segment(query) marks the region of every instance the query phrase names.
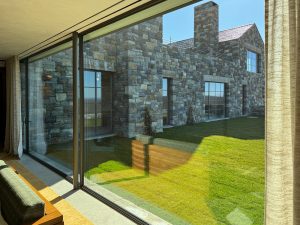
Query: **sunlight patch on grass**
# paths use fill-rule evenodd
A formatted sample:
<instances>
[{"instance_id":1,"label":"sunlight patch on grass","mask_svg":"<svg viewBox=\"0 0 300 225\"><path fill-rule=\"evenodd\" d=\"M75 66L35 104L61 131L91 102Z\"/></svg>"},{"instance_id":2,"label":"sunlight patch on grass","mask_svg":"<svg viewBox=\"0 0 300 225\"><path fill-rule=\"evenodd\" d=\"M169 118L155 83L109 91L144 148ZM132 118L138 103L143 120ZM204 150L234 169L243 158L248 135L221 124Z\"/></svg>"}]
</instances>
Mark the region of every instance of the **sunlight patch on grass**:
<instances>
[{"instance_id":1,"label":"sunlight patch on grass","mask_svg":"<svg viewBox=\"0 0 300 225\"><path fill-rule=\"evenodd\" d=\"M127 170L132 168L118 161L110 160L106 162L98 165L98 167L93 168L86 172L85 175L88 179L89 178L93 175L99 175L103 173L113 172L118 171ZM111 173L110 173L111 175L113 174Z\"/></svg>"},{"instance_id":2,"label":"sunlight patch on grass","mask_svg":"<svg viewBox=\"0 0 300 225\"><path fill-rule=\"evenodd\" d=\"M226 216L226 218L230 223L232 225L252 225L253 223L250 218L245 215L239 208L236 208L236 209Z\"/></svg>"},{"instance_id":3,"label":"sunlight patch on grass","mask_svg":"<svg viewBox=\"0 0 300 225\"><path fill-rule=\"evenodd\" d=\"M263 224L264 212L264 184L265 180L264 173L264 154L263 119L249 119L244 118L231 120L197 124L198 125L170 128L158 137L191 142L199 145L187 163L164 172L156 176L152 175L146 175L144 171L134 169L118 161L108 161L88 171L86 175L95 182L109 187L113 182L113 186L123 191L130 201L130 194L163 210L154 212L174 224L201 224L206 225L221 224L242 225ZM174 214L183 221L176 221L169 217ZM171 212L169 216L166 212Z\"/></svg>"}]
</instances>

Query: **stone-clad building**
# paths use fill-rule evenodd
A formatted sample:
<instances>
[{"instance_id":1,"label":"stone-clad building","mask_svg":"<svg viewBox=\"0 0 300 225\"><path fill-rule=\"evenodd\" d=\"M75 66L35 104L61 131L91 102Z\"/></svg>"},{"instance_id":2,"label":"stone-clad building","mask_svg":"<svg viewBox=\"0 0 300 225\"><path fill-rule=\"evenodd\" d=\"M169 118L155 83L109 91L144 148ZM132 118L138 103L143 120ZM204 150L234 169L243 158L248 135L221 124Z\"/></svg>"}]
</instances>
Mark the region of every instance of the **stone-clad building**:
<instances>
[{"instance_id":1,"label":"stone-clad building","mask_svg":"<svg viewBox=\"0 0 300 225\"><path fill-rule=\"evenodd\" d=\"M120 78L126 74L127 79L124 84L125 92L121 93L120 102L116 97L113 112L120 104L125 104L126 112L115 114L114 123L119 124L119 118L124 117L125 125L121 133L131 136L143 132L143 113L145 105L150 108L154 129L158 132L163 131L163 109L167 107L168 117L164 123L176 126L186 124L189 108L192 107L194 121L198 122L217 117L237 117L249 114L257 108L264 106L264 57L264 44L255 24L243 26L220 32L218 25L218 5L212 2L195 7L194 38L166 45L162 41L163 30L161 17L152 20L129 28L118 35L123 37L122 42L126 50L122 55L125 69L123 73L117 69L114 82L118 83ZM215 82L223 84L217 84L219 91L205 91L205 86L213 87ZM163 91L168 92L168 104L163 105ZM163 77L167 79L168 90L162 90ZM253 61L248 58L254 53L255 66ZM208 113L214 114L209 118Z\"/></svg>"},{"instance_id":2,"label":"stone-clad building","mask_svg":"<svg viewBox=\"0 0 300 225\"><path fill-rule=\"evenodd\" d=\"M144 112L146 105L149 109L152 119L152 127L157 132L162 132L164 124L174 126L185 125L190 116L196 122L225 117L238 117L250 114L254 111L264 106L264 43L255 24L246 25L219 32L218 5L212 1L195 7L194 16L194 38L167 44L163 43L163 17L158 17L99 38L89 40L84 43L85 95L85 110L86 126L91 132L91 136L99 136L104 134L113 133L122 136L132 137L144 131ZM72 79L71 50L68 49L29 63L30 82L35 82L35 90L31 91L30 111L37 124L31 124L30 129L40 129L38 140L46 139L46 143L55 143L64 142L72 138ZM39 126L39 120L44 122L44 127ZM42 149L42 144L36 148ZM40 100L45 103L39 105ZM32 143L39 143L35 139Z\"/></svg>"}]
</instances>

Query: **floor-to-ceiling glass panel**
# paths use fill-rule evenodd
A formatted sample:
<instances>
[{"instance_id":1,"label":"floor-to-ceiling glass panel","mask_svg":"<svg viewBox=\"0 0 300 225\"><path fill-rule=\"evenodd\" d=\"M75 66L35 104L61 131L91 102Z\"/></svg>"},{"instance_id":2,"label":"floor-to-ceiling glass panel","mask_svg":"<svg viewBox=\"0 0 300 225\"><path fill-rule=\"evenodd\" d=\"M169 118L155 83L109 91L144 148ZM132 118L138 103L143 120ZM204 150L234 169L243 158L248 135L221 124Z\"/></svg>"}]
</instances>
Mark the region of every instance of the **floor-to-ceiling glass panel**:
<instances>
[{"instance_id":1,"label":"floor-to-ceiling glass panel","mask_svg":"<svg viewBox=\"0 0 300 225\"><path fill-rule=\"evenodd\" d=\"M72 170L72 155L73 127L72 123L73 113L73 93L72 50L69 44L65 44L40 55L29 59L28 69L29 111L29 153L55 167L65 173L70 175Z\"/></svg>"},{"instance_id":2,"label":"floor-to-ceiling glass panel","mask_svg":"<svg viewBox=\"0 0 300 225\"><path fill-rule=\"evenodd\" d=\"M27 151L26 146L26 139L27 134L26 133L27 129L26 122L26 101L26 78L26 62L24 61L22 62L20 62L20 68L21 86L21 110L22 128L22 140L23 150Z\"/></svg>"},{"instance_id":3,"label":"floor-to-ceiling glass panel","mask_svg":"<svg viewBox=\"0 0 300 225\"><path fill-rule=\"evenodd\" d=\"M175 21L183 11L154 18L135 25L96 37L97 32L83 37L84 77L84 124L85 131L84 142L84 185L150 224L234 224L245 218L251 224L261 224L263 217L264 164L263 157L263 118L250 119L246 118L215 121L206 121L225 117L226 100L230 107L228 115L234 117L241 112L241 96L235 85L239 87L244 80L237 76L246 70L246 64L237 64L235 59L228 57L231 53L231 44L219 49L218 6L214 3L210 2L203 5L199 4L187 9L191 18L192 36L177 41L173 39L166 41L163 36L166 30L182 33ZM170 110L172 127L167 129L162 129L170 120ZM254 203L257 207L254 213L249 209ZM263 100L255 97L258 105ZM206 80L219 81L213 82L202 83ZM219 82L228 82L225 94L225 83Z\"/></svg>"},{"instance_id":4,"label":"floor-to-ceiling glass panel","mask_svg":"<svg viewBox=\"0 0 300 225\"><path fill-rule=\"evenodd\" d=\"M6 121L7 116L6 113L6 79L7 81L6 74L6 70L4 66L3 68L3 61L0 61L0 108L1 106L0 115L0 152L2 152L4 148L5 144ZM22 67L21 65L21 69L22 71Z\"/></svg>"}]
</instances>

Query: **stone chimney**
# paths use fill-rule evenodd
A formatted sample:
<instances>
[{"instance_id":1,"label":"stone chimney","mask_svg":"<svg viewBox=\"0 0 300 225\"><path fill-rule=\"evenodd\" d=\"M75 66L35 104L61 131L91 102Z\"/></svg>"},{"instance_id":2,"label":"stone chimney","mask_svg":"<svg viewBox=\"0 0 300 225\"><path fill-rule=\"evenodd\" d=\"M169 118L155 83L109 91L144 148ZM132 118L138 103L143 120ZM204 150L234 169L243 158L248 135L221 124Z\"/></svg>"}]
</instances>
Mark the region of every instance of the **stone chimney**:
<instances>
[{"instance_id":1,"label":"stone chimney","mask_svg":"<svg viewBox=\"0 0 300 225\"><path fill-rule=\"evenodd\" d=\"M219 35L219 16L218 5L214 2L211 1L204 4L195 7L194 18L194 46L204 53L214 55L218 52Z\"/></svg>"}]
</instances>

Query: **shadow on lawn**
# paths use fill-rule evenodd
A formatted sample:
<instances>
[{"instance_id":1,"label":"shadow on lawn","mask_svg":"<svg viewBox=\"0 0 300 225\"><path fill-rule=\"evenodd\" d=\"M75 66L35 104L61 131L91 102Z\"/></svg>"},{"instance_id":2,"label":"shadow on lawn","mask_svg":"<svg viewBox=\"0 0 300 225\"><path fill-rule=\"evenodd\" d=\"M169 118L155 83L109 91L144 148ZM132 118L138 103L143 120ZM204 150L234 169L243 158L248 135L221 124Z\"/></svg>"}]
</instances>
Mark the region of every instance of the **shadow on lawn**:
<instances>
[{"instance_id":1,"label":"shadow on lawn","mask_svg":"<svg viewBox=\"0 0 300 225\"><path fill-rule=\"evenodd\" d=\"M200 144L203 138L210 136L222 136L235 138L249 140L260 139L264 139L264 117L252 118L248 118L244 117L240 118L233 119L216 121L208 122L203 122L198 124L192 125L188 125L166 129L161 133L156 134L155 137L159 138L163 138L182 141L195 143Z\"/></svg>"},{"instance_id":2,"label":"shadow on lawn","mask_svg":"<svg viewBox=\"0 0 300 225\"><path fill-rule=\"evenodd\" d=\"M196 147L187 152L179 150L183 147L176 143L173 152L166 154L159 149L148 150L149 146L145 146L144 153L133 153L132 139L119 137L111 137L98 141L92 140L85 143L86 148L85 165L86 176L89 177L94 174L110 173L135 167L143 170L147 176L152 170L152 174L157 174L182 165L186 163L193 155L197 149ZM193 143L195 146L199 146L204 138L211 136L220 136L231 137L246 140L251 140L264 139L264 118L238 118L234 119L195 124L196 125L188 125L166 129L161 133L156 134L155 138L161 138L173 140ZM65 151L53 151L49 154L53 158L65 163L70 164L73 154L69 154ZM119 178L117 176L115 180L106 181L110 183L119 182L128 179L132 179L132 176ZM140 160L142 166L138 167L134 156L137 156L137 161ZM60 145L58 149L65 148L65 146ZM149 159L150 154L152 159L150 163ZM102 184L107 183L104 180ZM160 144L151 147L156 147ZM53 150L57 150L55 147Z\"/></svg>"},{"instance_id":3,"label":"shadow on lawn","mask_svg":"<svg viewBox=\"0 0 300 225\"><path fill-rule=\"evenodd\" d=\"M162 143L150 146L148 144L144 150L142 146L135 146L144 157L132 151L134 140L126 138L115 137L98 142L92 141L87 143L86 168L86 177L99 184L109 188L122 190L121 195L132 202L133 198L127 196L136 196L143 205L147 203L154 204L196 225L201 215L206 220L209 214L211 220L225 224L236 219L242 218L255 224L261 224L263 217L263 205L264 172L263 151L264 127L264 118L238 118L234 119L197 124L190 126L184 126L165 129L163 133L156 134L155 138L180 141L185 145L190 144L197 146L189 151L183 151L183 146L176 142L172 142L174 150L162 147ZM177 209L178 203L172 201L174 190L179 195L182 203L190 203L183 209ZM138 170L133 167L133 156L137 156L137 162L141 162L143 169ZM154 192L160 193L159 197L150 195ZM158 213L162 218L166 217L166 213ZM183 223L174 221L174 225ZM192 201L196 198L202 201ZM191 216L198 210L198 214ZM167 217L171 221L173 217ZM149 211L153 210L149 206ZM209 222L205 224L215 224Z\"/></svg>"},{"instance_id":4,"label":"shadow on lawn","mask_svg":"<svg viewBox=\"0 0 300 225\"><path fill-rule=\"evenodd\" d=\"M136 196L147 203L154 204L188 221L192 224L198 224L199 218L209 220L206 224L226 224L242 219L249 222L239 224L261 224L263 217L263 210L264 202L263 198L264 180L264 164L263 160L264 152L264 118L239 118L235 119L197 124L190 126L184 126L167 129L162 133L158 134L154 137L193 143L196 147L190 151L183 151L177 142L173 143L175 151L169 148L165 148L157 145L149 145L144 149L140 146L134 146L140 151L144 151L144 158L135 153L131 153L133 147L126 144L126 148L127 156L135 156L144 164L143 168L150 176L141 176L130 166L123 167L117 165L120 161L108 165L112 173L102 172L101 177L109 179L99 184L110 184ZM182 204L189 202L184 209L178 209L178 202L172 203L174 190L179 197ZM161 193L159 198L148 194L154 192ZM172 220L164 214L157 214L163 218ZM104 162L98 168L105 168ZM195 217L191 215L199 210ZM174 225L183 223L174 221ZM187 154L186 159L182 154L183 152ZM197 198L202 201L192 201ZM166 165L170 162L170 167ZM132 170L132 174L127 173ZM128 195L124 194L124 199ZM152 169L154 173L150 174Z\"/></svg>"}]
</instances>

